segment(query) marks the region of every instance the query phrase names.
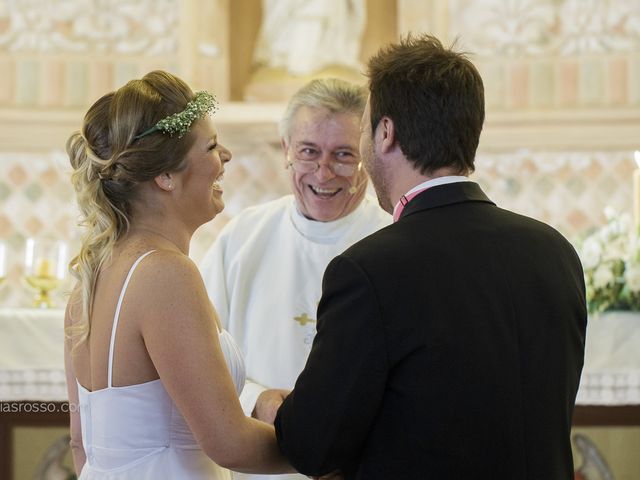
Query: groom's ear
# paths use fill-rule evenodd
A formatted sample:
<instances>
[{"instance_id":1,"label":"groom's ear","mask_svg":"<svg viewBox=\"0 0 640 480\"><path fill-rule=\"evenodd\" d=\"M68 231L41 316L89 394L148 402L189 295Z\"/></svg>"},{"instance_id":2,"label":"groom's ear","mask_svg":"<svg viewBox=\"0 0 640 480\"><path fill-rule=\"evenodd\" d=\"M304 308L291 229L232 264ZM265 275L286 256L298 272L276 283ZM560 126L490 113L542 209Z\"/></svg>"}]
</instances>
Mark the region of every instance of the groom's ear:
<instances>
[{"instance_id":1,"label":"groom's ear","mask_svg":"<svg viewBox=\"0 0 640 480\"><path fill-rule=\"evenodd\" d=\"M396 142L395 125L392 119L387 116L383 116L378 123L375 133L376 142L380 147L380 153L390 153L396 146Z\"/></svg>"}]
</instances>

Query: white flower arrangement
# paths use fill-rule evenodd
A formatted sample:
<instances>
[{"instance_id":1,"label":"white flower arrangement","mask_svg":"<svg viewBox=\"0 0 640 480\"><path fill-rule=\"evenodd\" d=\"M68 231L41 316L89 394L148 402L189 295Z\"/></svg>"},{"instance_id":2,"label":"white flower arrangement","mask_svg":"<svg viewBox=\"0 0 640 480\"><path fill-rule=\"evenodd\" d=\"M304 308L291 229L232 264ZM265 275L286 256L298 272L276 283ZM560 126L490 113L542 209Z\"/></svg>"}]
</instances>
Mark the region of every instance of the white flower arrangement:
<instances>
[{"instance_id":1,"label":"white flower arrangement","mask_svg":"<svg viewBox=\"0 0 640 480\"><path fill-rule=\"evenodd\" d=\"M633 231L631 219L629 214L618 214L614 209L607 207L604 212L607 220L607 224L594 232L585 239L580 250L580 257L584 267L587 303L590 312L599 312L611 310L640 310L640 243L637 235Z\"/></svg>"}]
</instances>

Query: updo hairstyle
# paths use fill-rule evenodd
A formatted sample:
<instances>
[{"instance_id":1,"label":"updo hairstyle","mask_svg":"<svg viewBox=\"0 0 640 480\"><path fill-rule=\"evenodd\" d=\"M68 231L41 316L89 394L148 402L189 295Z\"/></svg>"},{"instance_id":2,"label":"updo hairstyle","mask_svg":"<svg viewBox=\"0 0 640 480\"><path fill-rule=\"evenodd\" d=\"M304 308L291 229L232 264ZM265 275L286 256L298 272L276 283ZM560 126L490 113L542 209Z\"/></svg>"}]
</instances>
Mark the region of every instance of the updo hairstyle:
<instances>
[{"instance_id":1,"label":"updo hairstyle","mask_svg":"<svg viewBox=\"0 0 640 480\"><path fill-rule=\"evenodd\" d=\"M80 251L70 262L70 272L80 283L82 295L82 319L72 328L72 334L77 340L76 345L88 338L90 331L90 320L97 276L102 267L110 258L114 245L128 230L133 212L132 206L137 198L140 184L151 180L162 173L179 171L185 167L185 156L196 138L191 131L179 138L156 132L136 139L137 136L168 116L182 111L195 96L187 84L176 76L164 71L152 71L139 80L132 80L114 92L108 93L94 103L85 114L82 130L71 135L66 146L73 172L71 176L81 214L80 226L84 227Z\"/></svg>"}]
</instances>

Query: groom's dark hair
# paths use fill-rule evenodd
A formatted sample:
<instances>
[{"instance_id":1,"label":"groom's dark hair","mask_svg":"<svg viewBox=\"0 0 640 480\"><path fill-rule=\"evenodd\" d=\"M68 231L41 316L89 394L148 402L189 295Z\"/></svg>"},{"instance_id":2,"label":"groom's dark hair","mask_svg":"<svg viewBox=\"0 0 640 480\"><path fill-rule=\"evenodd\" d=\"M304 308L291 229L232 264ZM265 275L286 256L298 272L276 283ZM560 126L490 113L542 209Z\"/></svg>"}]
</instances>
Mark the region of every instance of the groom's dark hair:
<instances>
[{"instance_id":1,"label":"groom's dark hair","mask_svg":"<svg viewBox=\"0 0 640 480\"><path fill-rule=\"evenodd\" d=\"M437 38L426 34L414 37L410 34L398 43L384 47L368 61L368 71L370 94L371 124L374 131L382 117L389 117L394 123L397 140L405 157L423 174L428 174L443 167L452 167L463 175L473 172L475 155L484 119L484 90L481 75L464 54L445 48Z\"/></svg>"}]
</instances>

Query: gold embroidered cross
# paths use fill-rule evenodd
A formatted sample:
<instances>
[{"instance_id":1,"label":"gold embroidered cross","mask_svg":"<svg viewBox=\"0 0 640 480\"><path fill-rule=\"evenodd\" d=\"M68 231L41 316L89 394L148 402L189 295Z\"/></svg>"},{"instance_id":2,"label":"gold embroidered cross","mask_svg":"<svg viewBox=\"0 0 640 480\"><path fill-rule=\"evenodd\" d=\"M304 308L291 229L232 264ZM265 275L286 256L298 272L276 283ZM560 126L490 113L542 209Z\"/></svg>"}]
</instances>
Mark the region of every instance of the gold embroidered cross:
<instances>
[{"instance_id":1,"label":"gold embroidered cross","mask_svg":"<svg viewBox=\"0 0 640 480\"><path fill-rule=\"evenodd\" d=\"M307 313L302 313L304 314L294 317L294 320L298 322L302 326L304 326L308 323L315 323L316 321L317 320L308 317Z\"/></svg>"}]
</instances>

